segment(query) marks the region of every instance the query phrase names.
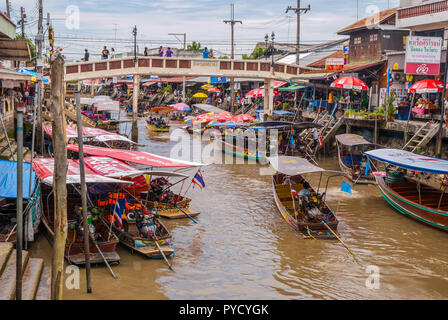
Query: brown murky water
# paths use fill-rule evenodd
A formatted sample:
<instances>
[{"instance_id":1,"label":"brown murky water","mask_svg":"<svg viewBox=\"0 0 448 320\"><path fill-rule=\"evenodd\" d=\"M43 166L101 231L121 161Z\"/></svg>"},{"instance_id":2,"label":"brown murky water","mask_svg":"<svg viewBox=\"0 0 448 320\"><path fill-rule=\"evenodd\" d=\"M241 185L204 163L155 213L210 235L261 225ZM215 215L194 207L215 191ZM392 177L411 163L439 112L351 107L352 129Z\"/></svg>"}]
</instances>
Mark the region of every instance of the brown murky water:
<instances>
[{"instance_id":1,"label":"brown murky water","mask_svg":"<svg viewBox=\"0 0 448 320\"><path fill-rule=\"evenodd\" d=\"M163 260L148 260L138 255L133 255L123 247L117 247L122 263L112 268L120 278L114 281L106 267L96 267L92 269L92 294L85 294L85 269L81 269L81 290L64 290L64 299L448 299L448 234L422 225L398 214L388 206L375 186L355 186L352 195L340 192L341 180L337 178L330 181L327 199L340 221L339 230L342 238L357 257L358 264L338 241L301 240L282 218L278 212L273 199L270 176L259 176L260 165L210 165L203 170L207 187L203 191L190 189L189 194L192 198L192 208L202 212L197 218L199 225L187 220L169 221L165 223L172 231L176 257L171 261L176 272L170 271ZM149 138L145 125L140 123L140 143L148 144L143 150L167 156L175 143L170 141L168 135L164 134ZM46 264L50 263L51 248L44 236L40 236L38 241L32 246L32 256L46 256ZM366 281L369 274L365 269L372 265L378 267L380 274L380 289L367 289ZM329 169L338 169L337 159L322 159L320 165ZM310 176L313 185L317 184L319 178ZM130 128L121 128L128 133Z\"/></svg>"}]
</instances>

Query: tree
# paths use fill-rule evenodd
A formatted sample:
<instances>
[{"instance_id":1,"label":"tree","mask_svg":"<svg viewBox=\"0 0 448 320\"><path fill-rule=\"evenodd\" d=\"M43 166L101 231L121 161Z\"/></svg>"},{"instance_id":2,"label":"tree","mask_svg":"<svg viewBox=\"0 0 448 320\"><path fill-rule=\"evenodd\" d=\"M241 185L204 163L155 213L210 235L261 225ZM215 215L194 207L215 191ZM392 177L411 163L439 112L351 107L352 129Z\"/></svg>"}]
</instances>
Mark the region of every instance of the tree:
<instances>
[{"instance_id":1,"label":"tree","mask_svg":"<svg viewBox=\"0 0 448 320\"><path fill-rule=\"evenodd\" d=\"M203 49L202 50L200 42L193 41L192 44L187 46L187 49L191 51L202 51Z\"/></svg>"},{"instance_id":2,"label":"tree","mask_svg":"<svg viewBox=\"0 0 448 320\"><path fill-rule=\"evenodd\" d=\"M222 56L218 57L218 59L229 59L229 57L227 56Z\"/></svg>"},{"instance_id":3,"label":"tree","mask_svg":"<svg viewBox=\"0 0 448 320\"><path fill-rule=\"evenodd\" d=\"M255 60L261 57L264 53L266 49L264 48L256 48L250 55L246 54L243 54L242 57L243 60Z\"/></svg>"}]
</instances>

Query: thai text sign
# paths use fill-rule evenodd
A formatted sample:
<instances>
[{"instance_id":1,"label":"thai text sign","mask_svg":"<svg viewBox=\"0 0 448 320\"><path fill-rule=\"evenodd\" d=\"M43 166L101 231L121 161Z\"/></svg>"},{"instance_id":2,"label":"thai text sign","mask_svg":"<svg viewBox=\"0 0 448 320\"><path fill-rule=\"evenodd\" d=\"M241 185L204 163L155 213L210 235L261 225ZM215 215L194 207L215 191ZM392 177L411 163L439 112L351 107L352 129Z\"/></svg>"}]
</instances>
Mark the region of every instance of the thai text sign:
<instances>
[{"instance_id":1,"label":"thai text sign","mask_svg":"<svg viewBox=\"0 0 448 320\"><path fill-rule=\"evenodd\" d=\"M326 68L327 71L338 71L343 70L344 65L345 61L344 58L329 58L325 60Z\"/></svg>"},{"instance_id":2,"label":"thai text sign","mask_svg":"<svg viewBox=\"0 0 448 320\"><path fill-rule=\"evenodd\" d=\"M440 73L441 49L442 49L443 39L439 37L431 37L409 36L407 39L405 63L405 74L437 75Z\"/></svg>"}]
</instances>

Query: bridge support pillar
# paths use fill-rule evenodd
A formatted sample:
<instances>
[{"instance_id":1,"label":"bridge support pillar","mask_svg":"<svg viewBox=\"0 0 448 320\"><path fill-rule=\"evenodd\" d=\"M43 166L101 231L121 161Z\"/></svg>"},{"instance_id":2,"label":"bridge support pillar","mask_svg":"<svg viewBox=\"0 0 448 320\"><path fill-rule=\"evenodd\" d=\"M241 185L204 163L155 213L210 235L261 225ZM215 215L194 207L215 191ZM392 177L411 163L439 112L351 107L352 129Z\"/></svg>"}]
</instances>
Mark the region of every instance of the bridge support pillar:
<instances>
[{"instance_id":1,"label":"bridge support pillar","mask_svg":"<svg viewBox=\"0 0 448 320\"><path fill-rule=\"evenodd\" d=\"M270 79L265 79L264 82L264 116L266 119L266 115L271 120L274 108L273 98L274 98L273 90L274 80Z\"/></svg>"},{"instance_id":2,"label":"bridge support pillar","mask_svg":"<svg viewBox=\"0 0 448 320\"><path fill-rule=\"evenodd\" d=\"M133 80L133 100L132 98L133 104L132 108L133 112L133 115L132 120L133 118L132 125L132 140L138 144L138 104L140 88L140 76L136 75L134 75Z\"/></svg>"}]
</instances>

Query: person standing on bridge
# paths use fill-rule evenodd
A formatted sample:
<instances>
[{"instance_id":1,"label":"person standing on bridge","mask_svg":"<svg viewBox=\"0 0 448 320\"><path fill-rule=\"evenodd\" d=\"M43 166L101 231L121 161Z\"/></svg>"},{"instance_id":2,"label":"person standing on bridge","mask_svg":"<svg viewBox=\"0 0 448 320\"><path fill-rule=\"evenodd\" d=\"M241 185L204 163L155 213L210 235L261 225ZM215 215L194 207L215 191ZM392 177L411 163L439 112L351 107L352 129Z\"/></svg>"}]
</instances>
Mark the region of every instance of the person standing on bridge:
<instances>
[{"instance_id":1,"label":"person standing on bridge","mask_svg":"<svg viewBox=\"0 0 448 320\"><path fill-rule=\"evenodd\" d=\"M206 46L203 51L203 59L208 59L210 54L210 50L209 52Z\"/></svg>"},{"instance_id":2,"label":"person standing on bridge","mask_svg":"<svg viewBox=\"0 0 448 320\"><path fill-rule=\"evenodd\" d=\"M158 53L159 57L163 57L164 53L163 46L160 46L159 51L158 49Z\"/></svg>"},{"instance_id":3,"label":"person standing on bridge","mask_svg":"<svg viewBox=\"0 0 448 320\"><path fill-rule=\"evenodd\" d=\"M87 48L86 50L85 48L84 58L82 60L85 62L89 61L89 55L90 55Z\"/></svg>"},{"instance_id":4,"label":"person standing on bridge","mask_svg":"<svg viewBox=\"0 0 448 320\"><path fill-rule=\"evenodd\" d=\"M210 57L210 59L214 59L215 57L213 51L213 49L210 49L209 59Z\"/></svg>"},{"instance_id":5,"label":"person standing on bridge","mask_svg":"<svg viewBox=\"0 0 448 320\"><path fill-rule=\"evenodd\" d=\"M170 47L168 47L166 53L166 55L164 56L168 57L172 57L173 52Z\"/></svg>"},{"instance_id":6,"label":"person standing on bridge","mask_svg":"<svg viewBox=\"0 0 448 320\"><path fill-rule=\"evenodd\" d=\"M109 55L109 49L108 51L107 46L104 46L104 48L102 52L102 59L104 60L108 59Z\"/></svg>"},{"instance_id":7,"label":"person standing on bridge","mask_svg":"<svg viewBox=\"0 0 448 320\"><path fill-rule=\"evenodd\" d=\"M144 56L148 56L149 52L147 47L145 47L144 52Z\"/></svg>"}]
</instances>

